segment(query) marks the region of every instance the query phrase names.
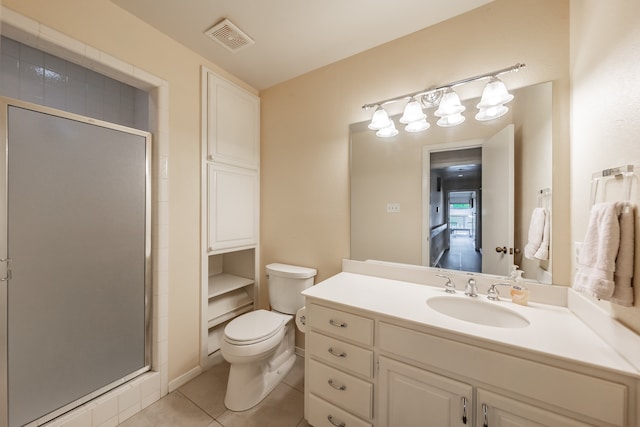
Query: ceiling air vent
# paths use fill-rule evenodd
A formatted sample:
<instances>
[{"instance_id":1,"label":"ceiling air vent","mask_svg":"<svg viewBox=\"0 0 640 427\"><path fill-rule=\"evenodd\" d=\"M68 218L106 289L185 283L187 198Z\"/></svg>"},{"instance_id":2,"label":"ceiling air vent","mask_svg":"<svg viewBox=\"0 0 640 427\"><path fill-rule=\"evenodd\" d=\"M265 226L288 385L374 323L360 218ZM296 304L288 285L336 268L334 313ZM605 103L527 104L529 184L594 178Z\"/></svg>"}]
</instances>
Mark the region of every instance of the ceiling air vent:
<instances>
[{"instance_id":1,"label":"ceiling air vent","mask_svg":"<svg viewBox=\"0 0 640 427\"><path fill-rule=\"evenodd\" d=\"M228 19L224 19L205 32L206 35L219 43L230 51L234 53L255 43L248 35L241 30Z\"/></svg>"}]
</instances>

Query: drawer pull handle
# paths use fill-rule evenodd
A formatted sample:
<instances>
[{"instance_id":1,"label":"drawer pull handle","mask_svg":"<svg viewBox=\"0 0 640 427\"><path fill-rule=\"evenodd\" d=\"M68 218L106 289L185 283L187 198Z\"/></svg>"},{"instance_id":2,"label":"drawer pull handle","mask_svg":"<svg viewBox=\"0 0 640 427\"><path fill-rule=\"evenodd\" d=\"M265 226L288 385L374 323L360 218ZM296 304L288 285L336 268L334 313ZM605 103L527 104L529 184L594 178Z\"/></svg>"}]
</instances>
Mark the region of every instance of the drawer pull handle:
<instances>
[{"instance_id":1,"label":"drawer pull handle","mask_svg":"<svg viewBox=\"0 0 640 427\"><path fill-rule=\"evenodd\" d=\"M346 352L336 352L333 347L328 348L328 352L332 355L336 357L342 358L346 358L347 355Z\"/></svg>"},{"instance_id":2,"label":"drawer pull handle","mask_svg":"<svg viewBox=\"0 0 640 427\"><path fill-rule=\"evenodd\" d=\"M463 424L467 425L467 399L466 397L462 397L462 407L463 405L462 420Z\"/></svg>"},{"instance_id":3,"label":"drawer pull handle","mask_svg":"<svg viewBox=\"0 0 640 427\"><path fill-rule=\"evenodd\" d=\"M489 427L488 420L488 405L483 403L482 405L483 417L483 427Z\"/></svg>"},{"instance_id":4,"label":"drawer pull handle","mask_svg":"<svg viewBox=\"0 0 640 427\"><path fill-rule=\"evenodd\" d=\"M343 322L339 322L332 319L330 319L329 322L329 324L335 327L344 328L348 327L347 326L347 323Z\"/></svg>"},{"instance_id":5,"label":"drawer pull handle","mask_svg":"<svg viewBox=\"0 0 640 427\"><path fill-rule=\"evenodd\" d=\"M343 384L339 385L334 383L332 379L328 379L328 384L332 387L337 390L342 391L346 390L346 385Z\"/></svg>"},{"instance_id":6,"label":"drawer pull handle","mask_svg":"<svg viewBox=\"0 0 640 427\"><path fill-rule=\"evenodd\" d=\"M329 422L333 425L337 427L346 427L346 425L344 422L334 421L334 417L332 415L328 415L327 418Z\"/></svg>"}]
</instances>

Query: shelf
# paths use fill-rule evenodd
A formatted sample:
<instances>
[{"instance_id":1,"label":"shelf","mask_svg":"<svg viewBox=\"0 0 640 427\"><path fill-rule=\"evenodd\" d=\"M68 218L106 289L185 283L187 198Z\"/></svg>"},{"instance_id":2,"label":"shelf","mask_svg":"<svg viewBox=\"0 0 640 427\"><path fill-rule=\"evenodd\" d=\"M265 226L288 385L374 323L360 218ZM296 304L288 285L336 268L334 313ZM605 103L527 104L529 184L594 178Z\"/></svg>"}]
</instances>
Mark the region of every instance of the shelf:
<instances>
[{"instance_id":1,"label":"shelf","mask_svg":"<svg viewBox=\"0 0 640 427\"><path fill-rule=\"evenodd\" d=\"M224 313L213 318L208 320L207 325L209 329L217 326L239 315L252 310L253 308L253 301L250 302L242 306L238 307L231 311Z\"/></svg>"},{"instance_id":2,"label":"shelf","mask_svg":"<svg viewBox=\"0 0 640 427\"><path fill-rule=\"evenodd\" d=\"M212 298L246 286L252 285L256 282L252 279L246 278L225 273L221 273L213 276L209 276L208 283L208 297Z\"/></svg>"},{"instance_id":3,"label":"shelf","mask_svg":"<svg viewBox=\"0 0 640 427\"><path fill-rule=\"evenodd\" d=\"M218 317L226 313L231 312L237 309L253 302L252 298L248 294L245 289L241 288L208 300L208 304L207 319L210 320Z\"/></svg>"}]
</instances>

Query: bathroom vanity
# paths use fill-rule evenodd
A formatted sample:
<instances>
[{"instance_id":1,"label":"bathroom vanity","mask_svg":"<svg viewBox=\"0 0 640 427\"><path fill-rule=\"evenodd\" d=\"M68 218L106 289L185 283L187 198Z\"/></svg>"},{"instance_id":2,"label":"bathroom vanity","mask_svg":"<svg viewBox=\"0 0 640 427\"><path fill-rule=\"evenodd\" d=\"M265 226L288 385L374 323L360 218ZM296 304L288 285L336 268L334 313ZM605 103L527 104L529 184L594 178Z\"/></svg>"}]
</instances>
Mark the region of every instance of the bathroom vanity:
<instances>
[{"instance_id":1,"label":"bathroom vanity","mask_svg":"<svg viewBox=\"0 0 640 427\"><path fill-rule=\"evenodd\" d=\"M444 281L428 269L345 260L342 272L305 291L307 316L305 375L305 417L314 427L415 426L640 426L638 410L640 379L638 355L638 336L613 322L606 326L613 340L623 340L622 349L599 336L582 318L591 318L603 325L606 321L580 300L580 296L566 288L533 284L529 306L514 305L504 290L500 301L487 301L486 291L495 278L477 277L479 294L476 298L464 295L465 276L457 277L457 293L444 293ZM501 318L492 327L473 317L477 307L485 311L482 318ZM441 312L439 305L427 303L442 298L448 307Z\"/></svg>"}]
</instances>

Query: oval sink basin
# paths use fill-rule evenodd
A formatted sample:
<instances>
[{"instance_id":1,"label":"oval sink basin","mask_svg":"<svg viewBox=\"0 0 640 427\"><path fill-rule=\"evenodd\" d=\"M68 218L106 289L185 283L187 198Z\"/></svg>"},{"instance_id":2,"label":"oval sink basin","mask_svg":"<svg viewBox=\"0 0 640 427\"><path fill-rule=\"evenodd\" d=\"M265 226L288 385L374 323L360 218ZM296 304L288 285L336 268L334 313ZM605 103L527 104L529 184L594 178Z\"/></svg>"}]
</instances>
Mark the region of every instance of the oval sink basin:
<instances>
[{"instance_id":1,"label":"oval sink basin","mask_svg":"<svg viewBox=\"0 0 640 427\"><path fill-rule=\"evenodd\" d=\"M437 296L428 299L426 303L432 309L447 316L460 320L473 323L496 327L509 328L520 328L528 326L531 323L524 317L512 310L494 303L487 302L469 297Z\"/></svg>"}]
</instances>

